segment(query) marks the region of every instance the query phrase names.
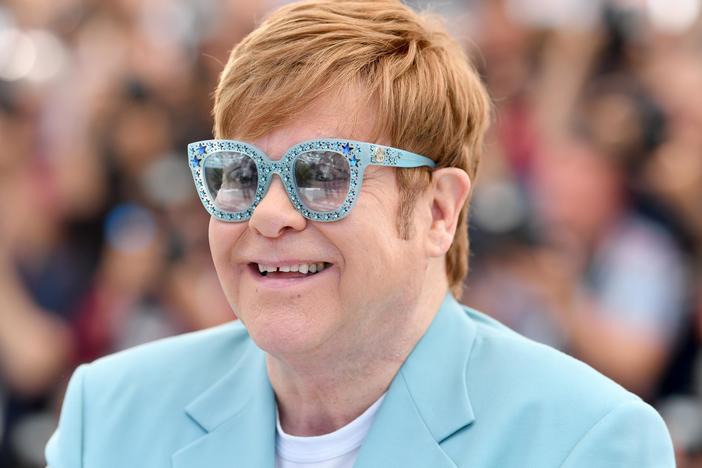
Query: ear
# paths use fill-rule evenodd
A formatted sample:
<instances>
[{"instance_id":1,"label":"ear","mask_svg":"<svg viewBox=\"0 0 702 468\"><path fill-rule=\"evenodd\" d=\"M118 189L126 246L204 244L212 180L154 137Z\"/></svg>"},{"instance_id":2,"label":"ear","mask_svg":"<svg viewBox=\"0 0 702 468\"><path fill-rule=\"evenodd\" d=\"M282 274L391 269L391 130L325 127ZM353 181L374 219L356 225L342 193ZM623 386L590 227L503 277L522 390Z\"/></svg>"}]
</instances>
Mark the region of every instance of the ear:
<instances>
[{"instance_id":1,"label":"ear","mask_svg":"<svg viewBox=\"0 0 702 468\"><path fill-rule=\"evenodd\" d=\"M470 192L471 184L470 178L464 170L457 168L442 168L433 171L432 176L431 205L432 223L426 239L428 254L433 257L439 257L445 255L452 243L457 226L459 216Z\"/></svg>"}]
</instances>

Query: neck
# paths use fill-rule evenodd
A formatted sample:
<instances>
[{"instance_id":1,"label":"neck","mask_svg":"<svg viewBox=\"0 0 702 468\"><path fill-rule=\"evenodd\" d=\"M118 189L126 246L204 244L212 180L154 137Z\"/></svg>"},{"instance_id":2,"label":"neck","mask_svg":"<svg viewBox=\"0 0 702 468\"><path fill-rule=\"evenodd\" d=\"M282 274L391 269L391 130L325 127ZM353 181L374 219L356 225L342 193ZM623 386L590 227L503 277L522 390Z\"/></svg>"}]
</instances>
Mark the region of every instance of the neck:
<instances>
[{"instance_id":1,"label":"neck","mask_svg":"<svg viewBox=\"0 0 702 468\"><path fill-rule=\"evenodd\" d=\"M302 436L313 436L332 432L344 426L359 416L386 392L399 369L430 324L447 291L446 287L424 288L413 308L402 311L405 327L388 327L391 331L380 336L375 335L372 341L357 342L345 349L321 350L313 356L291 358L267 355L267 368L270 380L276 395L281 426L288 434Z\"/></svg>"}]
</instances>

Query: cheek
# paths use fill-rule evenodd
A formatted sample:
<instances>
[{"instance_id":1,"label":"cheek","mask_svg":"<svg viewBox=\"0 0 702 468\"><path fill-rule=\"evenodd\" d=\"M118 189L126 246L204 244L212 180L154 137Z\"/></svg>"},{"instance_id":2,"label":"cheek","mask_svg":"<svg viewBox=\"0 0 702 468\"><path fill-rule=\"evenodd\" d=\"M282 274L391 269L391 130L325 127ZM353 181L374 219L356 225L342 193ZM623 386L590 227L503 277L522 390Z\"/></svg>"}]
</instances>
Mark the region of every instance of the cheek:
<instances>
[{"instance_id":1,"label":"cheek","mask_svg":"<svg viewBox=\"0 0 702 468\"><path fill-rule=\"evenodd\" d=\"M246 228L244 223L225 223L212 218L209 225L209 241L211 254L216 271L223 289L231 304L234 297L233 290L234 285L233 281L236 270L232 264L231 256L237 242Z\"/></svg>"},{"instance_id":2,"label":"cheek","mask_svg":"<svg viewBox=\"0 0 702 468\"><path fill-rule=\"evenodd\" d=\"M345 243L348 247L343 250L345 265L345 273L342 278L342 292L355 296L359 296L359 300L368 299L380 293L387 294L388 291L401 289L408 276L416 276L422 267L419 255L420 250L417 245L418 239L417 235L407 241L401 240L396 228L394 214L385 213L367 218L373 222L362 223L353 229L347 229Z\"/></svg>"},{"instance_id":3,"label":"cheek","mask_svg":"<svg viewBox=\"0 0 702 468\"><path fill-rule=\"evenodd\" d=\"M227 242L228 236L226 236L226 227L212 218L209 225L208 235L211 254L214 262L217 267L223 262L225 253L228 249Z\"/></svg>"}]
</instances>

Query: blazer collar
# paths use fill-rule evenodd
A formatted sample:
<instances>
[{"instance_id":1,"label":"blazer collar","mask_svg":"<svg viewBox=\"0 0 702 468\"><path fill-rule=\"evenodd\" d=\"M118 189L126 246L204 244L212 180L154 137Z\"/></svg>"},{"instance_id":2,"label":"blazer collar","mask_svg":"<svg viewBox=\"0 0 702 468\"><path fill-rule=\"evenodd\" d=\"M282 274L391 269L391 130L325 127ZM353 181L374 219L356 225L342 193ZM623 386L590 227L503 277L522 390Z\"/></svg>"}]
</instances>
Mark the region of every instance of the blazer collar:
<instances>
[{"instance_id":1,"label":"blazer collar","mask_svg":"<svg viewBox=\"0 0 702 468\"><path fill-rule=\"evenodd\" d=\"M207 390L186 406L185 411L207 434L172 454L173 468L194 468L198 467L219 468L246 468L250 467L273 468L275 459L275 443L276 409L274 395L267 377L264 353L249 340L248 348L244 355L233 369Z\"/></svg>"},{"instance_id":2,"label":"blazer collar","mask_svg":"<svg viewBox=\"0 0 702 468\"><path fill-rule=\"evenodd\" d=\"M374 423L361 449L356 466L361 467L390 466L447 468L456 466L440 447L440 443L458 431L474 422L475 418L467 390L466 377L468 362L476 334L475 324L466 314L462 307L451 295L447 295L432 323L401 368L391 385Z\"/></svg>"},{"instance_id":3,"label":"blazer collar","mask_svg":"<svg viewBox=\"0 0 702 468\"><path fill-rule=\"evenodd\" d=\"M475 418L468 393L466 378L469 360L476 334L476 327L463 308L451 295L447 294L433 322L401 368L399 374L403 376L408 390L421 416L437 442L442 441L458 430L473 422ZM403 382L396 378L392 385L399 385Z\"/></svg>"}]
</instances>

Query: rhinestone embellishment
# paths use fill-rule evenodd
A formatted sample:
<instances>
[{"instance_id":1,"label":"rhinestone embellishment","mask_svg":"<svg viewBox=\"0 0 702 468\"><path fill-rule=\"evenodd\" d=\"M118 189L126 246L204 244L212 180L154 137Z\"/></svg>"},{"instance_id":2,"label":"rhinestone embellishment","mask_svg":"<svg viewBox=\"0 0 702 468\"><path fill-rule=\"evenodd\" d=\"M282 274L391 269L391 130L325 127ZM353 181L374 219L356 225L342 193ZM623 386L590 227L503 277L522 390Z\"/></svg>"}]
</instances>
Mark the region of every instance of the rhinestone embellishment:
<instances>
[{"instance_id":1,"label":"rhinestone embellishment","mask_svg":"<svg viewBox=\"0 0 702 468\"><path fill-rule=\"evenodd\" d=\"M385 149L380 147L376 147L374 152L373 155L373 162L379 163L383 163L385 160Z\"/></svg>"}]
</instances>

